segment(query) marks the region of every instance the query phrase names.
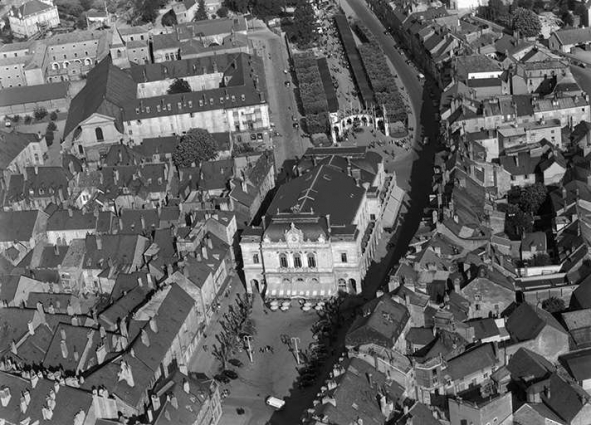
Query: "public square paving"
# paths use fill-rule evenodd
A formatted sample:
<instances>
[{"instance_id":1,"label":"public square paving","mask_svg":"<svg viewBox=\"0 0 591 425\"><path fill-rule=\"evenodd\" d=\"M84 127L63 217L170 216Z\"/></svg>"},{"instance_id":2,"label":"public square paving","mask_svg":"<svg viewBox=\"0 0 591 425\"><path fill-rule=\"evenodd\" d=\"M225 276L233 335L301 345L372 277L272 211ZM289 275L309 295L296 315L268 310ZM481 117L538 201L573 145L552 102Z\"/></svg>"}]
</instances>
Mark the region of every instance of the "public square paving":
<instances>
[{"instance_id":1,"label":"public square paving","mask_svg":"<svg viewBox=\"0 0 591 425\"><path fill-rule=\"evenodd\" d=\"M266 397L271 395L280 398L287 397L298 375L296 358L291 346L281 341L295 336L299 338L298 347L305 350L314 339L311 330L312 326L318 319L318 315L314 310L307 312L302 311L296 301L292 301L292 307L285 312L279 311L273 312L263 305L261 298L256 294L251 318L255 321L256 331L252 341L253 357L253 363L250 362L246 351L237 353L235 357L245 364L239 368L233 368L239 373L239 378L222 387L230 390L230 396L224 400L223 414L221 425L258 424L265 424L273 414L274 410L265 404ZM268 346L272 347L272 351L261 353L260 349ZM244 409L244 414L237 414L240 408Z\"/></svg>"}]
</instances>

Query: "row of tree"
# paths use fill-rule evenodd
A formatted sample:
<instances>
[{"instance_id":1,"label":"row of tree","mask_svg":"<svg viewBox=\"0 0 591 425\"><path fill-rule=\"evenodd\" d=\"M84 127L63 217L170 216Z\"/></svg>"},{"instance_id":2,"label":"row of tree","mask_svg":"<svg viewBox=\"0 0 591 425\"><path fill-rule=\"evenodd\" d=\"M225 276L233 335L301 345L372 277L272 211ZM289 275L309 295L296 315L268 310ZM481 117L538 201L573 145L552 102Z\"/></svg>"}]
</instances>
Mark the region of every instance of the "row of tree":
<instances>
[{"instance_id":1,"label":"row of tree","mask_svg":"<svg viewBox=\"0 0 591 425\"><path fill-rule=\"evenodd\" d=\"M298 54L294 54L293 59L298 85L300 97L306 118L307 129L310 134L326 133L329 127L328 104L325 93L321 75L319 70L317 60L312 53L302 53Z\"/></svg>"},{"instance_id":2,"label":"row of tree","mask_svg":"<svg viewBox=\"0 0 591 425\"><path fill-rule=\"evenodd\" d=\"M405 122L407 118L407 113L406 106L398 89L394 76L393 76L382 51L378 44L374 41L370 39L371 41L358 47L362 62L371 86L374 93L374 97L379 107L385 106L387 118L390 122L400 121Z\"/></svg>"},{"instance_id":3,"label":"row of tree","mask_svg":"<svg viewBox=\"0 0 591 425\"><path fill-rule=\"evenodd\" d=\"M233 11L239 13L252 13L256 16L263 19L280 15L283 10L287 7L296 6L298 0L224 0L224 6Z\"/></svg>"}]
</instances>

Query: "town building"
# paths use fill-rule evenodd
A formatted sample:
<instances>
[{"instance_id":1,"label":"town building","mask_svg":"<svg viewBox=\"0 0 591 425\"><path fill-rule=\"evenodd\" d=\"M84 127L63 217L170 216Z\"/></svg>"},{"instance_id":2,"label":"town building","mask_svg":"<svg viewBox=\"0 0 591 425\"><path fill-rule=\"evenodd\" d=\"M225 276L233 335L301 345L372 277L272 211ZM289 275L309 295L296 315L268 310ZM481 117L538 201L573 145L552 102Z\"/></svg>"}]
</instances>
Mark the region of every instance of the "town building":
<instances>
[{"instance_id":1,"label":"town building","mask_svg":"<svg viewBox=\"0 0 591 425\"><path fill-rule=\"evenodd\" d=\"M361 152L357 157L346 158L335 155L313 162L307 172L280 187L273 199L260 226L251 226L245 229L240 242L248 291L258 290L269 297L306 297L323 298L333 296L339 291L360 293L362 289L361 282L374 255L377 239L382 233L382 218L395 181L384 172L383 160L378 154Z\"/></svg>"},{"instance_id":2,"label":"town building","mask_svg":"<svg viewBox=\"0 0 591 425\"><path fill-rule=\"evenodd\" d=\"M30 0L17 7L12 7L8 13L8 19L10 28L14 35L20 38L29 38L41 32L44 32L52 28L59 26L60 20L57 7L52 0Z\"/></svg>"}]
</instances>

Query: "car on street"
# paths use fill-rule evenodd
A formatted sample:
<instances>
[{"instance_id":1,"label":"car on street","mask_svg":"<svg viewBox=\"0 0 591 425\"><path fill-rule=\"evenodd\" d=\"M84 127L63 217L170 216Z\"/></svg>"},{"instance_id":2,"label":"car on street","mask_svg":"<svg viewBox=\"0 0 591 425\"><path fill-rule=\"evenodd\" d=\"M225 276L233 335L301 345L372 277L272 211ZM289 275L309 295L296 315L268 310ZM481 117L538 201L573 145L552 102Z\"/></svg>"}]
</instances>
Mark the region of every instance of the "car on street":
<instances>
[{"instance_id":1,"label":"car on street","mask_svg":"<svg viewBox=\"0 0 591 425\"><path fill-rule=\"evenodd\" d=\"M257 140L262 141L263 139L263 134L261 133L257 133L256 138L257 136Z\"/></svg>"},{"instance_id":2,"label":"car on street","mask_svg":"<svg viewBox=\"0 0 591 425\"><path fill-rule=\"evenodd\" d=\"M222 383L227 384L230 382L230 379L222 374L218 374L214 376L214 378L215 380Z\"/></svg>"},{"instance_id":3,"label":"car on street","mask_svg":"<svg viewBox=\"0 0 591 425\"><path fill-rule=\"evenodd\" d=\"M238 374L235 371L231 370L224 370L222 373L223 376L229 379L234 380L238 378Z\"/></svg>"},{"instance_id":4,"label":"car on street","mask_svg":"<svg viewBox=\"0 0 591 425\"><path fill-rule=\"evenodd\" d=\"M271 396L268 396L265 401L267 405L268 405L276 409L276 410L280 410L285 405L285 401L282 399Z\"/></svg>"},{"instance_id":5,"label":"car on street","mask_svg":"<svg viewBox=\"0 0 591 425\"><path fill-rule=\"evenodd\" d=\"M293 128L299 128L299 124L296 122L293 123Z\"/></svg>"},{"instance_id":6,"label":"car on street","mask_svg":"<svg viewBox=\"0 0 591 425\"><path fill-rule=\"evenodd\" d=\"M283 70L284 74L288 74L290 72L286 69Z\"/></svg>"},{"instance_id":7,"label":"car on street","mask_svg":"<svg viewBox=\"0 0 591 425\"><path fill-rule=\"evenodd\" d=\"M285 81L284 85L287 87L290 87L291 85L292 84L288 81Z\"/></svg>"},{"instance_id":8,"label":"car on street","mask_svg":"<svg viewBox=\"0 0 591 425\"><path fill-rule=\"evenodd\" d=\"M256 141L257 137L255 133L251 133L250 136L250 138L252 141Z\"/></svg>"}]
</instances>

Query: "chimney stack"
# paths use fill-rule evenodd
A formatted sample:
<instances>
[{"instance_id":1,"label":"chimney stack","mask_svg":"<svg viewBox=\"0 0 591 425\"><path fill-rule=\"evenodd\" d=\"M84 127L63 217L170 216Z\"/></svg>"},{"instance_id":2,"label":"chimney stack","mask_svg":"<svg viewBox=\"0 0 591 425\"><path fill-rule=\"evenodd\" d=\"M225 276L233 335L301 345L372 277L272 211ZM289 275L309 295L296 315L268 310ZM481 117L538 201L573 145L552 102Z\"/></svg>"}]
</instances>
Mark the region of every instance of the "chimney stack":
<instances>
[{"instance_id":1,"label":"chimney stack","mask_svg":"<svg viewBox=\"0 0 591 425\"><path fill-rule=\"evenodd\" d=\"M208 258L208 255L207 248L204 244L202 247L202 255L205 260L209 259Z\"/></svg>"},{"instance_id":2,"label":"chimney stack","mask_svg":"<svg viewBox=\"0 0 591 425\"><path fill-rule=\"evenodd\" d=\"M151 346L150 345L149 335L145 329L142 329L141 332L141 340L143 344L147 347Z\"/></svg>"},{"instance_id":3,"label":"chimney stack","mask_svg":"<svg viewBox=\"0 0 591 425\"><path fill-rule=\"evenodd\" d=\"M189 394L190 392L190 385L188 380L187 379L183 379L183 388L185 392L185 393Z\"/></svg>"}]
</instances>

